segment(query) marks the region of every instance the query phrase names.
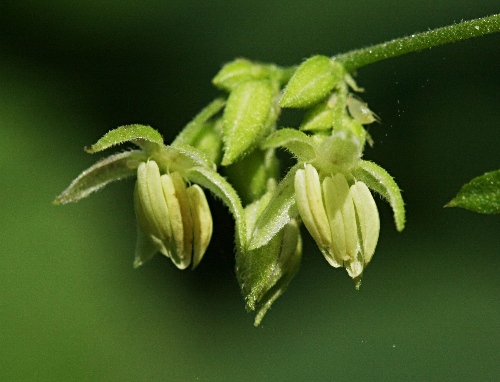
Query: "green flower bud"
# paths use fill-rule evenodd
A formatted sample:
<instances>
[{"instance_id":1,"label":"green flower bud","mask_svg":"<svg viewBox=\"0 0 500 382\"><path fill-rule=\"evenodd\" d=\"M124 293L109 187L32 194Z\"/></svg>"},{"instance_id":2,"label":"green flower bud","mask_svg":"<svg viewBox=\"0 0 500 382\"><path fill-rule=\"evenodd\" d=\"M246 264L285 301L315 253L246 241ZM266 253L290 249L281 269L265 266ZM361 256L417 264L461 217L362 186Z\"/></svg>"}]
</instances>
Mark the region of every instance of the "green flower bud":
<instances>
[{"instance_id":1,"label":"green flower bud","mask_svg":"<svg viewBox=\"0 0 500 382\"><path fill-rule=\"evenodd\" d=\"M221 165L228 166L247 153L255 146L265 133L273 121L276 114L273 109L273 104L274 92L270 82L266 80L255 80L242 83L236 89L232 91L227 101L223 117L223 131L224 153Z\"/></svg>"},{"instance_id":2,"label":"green flower bud","mask_svg":"<svg viewBox=\"0 0 500 382\"><path fill-rule=\"evenodd\" d=\"M274 302L286 289L298 270L300 265L302 253L302 242L299 227L295 219L293 219L284 226L281 232L271 240L280 244L277 250L277 257L275 262L270 268L264 283L260 284L258 292L254 290L256 298L256 309L257 313L255 318L254 325L258 326L266 313ZM268 245L255 250L254 258L266 251L268 246L273 246L273 242Z\"/></svg>"},{"instance_id":3,"label":"green flower bud","mask_svg":"<svg viewBox=\"0 0 500 382\"><path fill-rule=\"evenodd\" d=\"M279 104L282 107L297 108L306 108L324 99L337 85L343 81L344 75L344 69L341 64L325 56L313 56L300 65L286 86L283 96Z\"/></svg>"},{"instance_id":4,"label":"green flower bud","mask_svg":"<svg viewBox=\"0 0 500 382\"><path fill-rule=\"evenodd\" d=\"M203 127L191 143L191 145L206 154L209 160L210 160L217 165L219 165L222 157L222 149L223 145L220 131L218 131L222 129L222 121L223 120L219 119L214 122L208 122L203 125Z\"/></svg>"},{"instance_id":5,"label":"green flower bud","mask_svg":"<svg viewBox=\"0 0 500 382\"><path fill-rule=\"evenodd\" d=\"M160 175L159 167L155 161L150 160L140 164L137 171L137 180L134 197L136 213L140 228L142 232L156 249L166 256L170 258L179 269L185 269L193 262L193 269L200 261L208 245L212 232L212 220L207 201L201 188L195 185L186 188L185 182L177 171L169 174ZM141 264L143 259L136 259L136 264Z\"/></svg>"},{"instance_id":6,"label":"green flower bud","mask_svg":"<svg viewBox=\"0 0 500 382\"><path fill-rule=\"evenodd\" d=\"M378 240L380 225L378 211L372 195L364 182L356 181L349 187L346 177L340 173L325 177L321 183L318 173L312 165L306 164L304 169L299 169L295 175L295 183L296 201L299 212L304 224L318 245L328 263L334 267L344 266L352 278L357 280L358 284L363 271L372 258Z\"/></svg>"},{"instance_id":7,"label":"green flower bud","mask_svg":"<svg viewBox=\"0 0 500 382\"><path fill-rule=\"evenodd\" d=\"M237 59L226 64L217 74L213 79L212 83L219 88L230 92L236 89L238 86L247 81L258 79L263 79L267 73L264 66L259 64L254 63L246 59Z\"/></svg>"},{"instance_id":8,"label":"green flower bud","mask_svg":"<svg viewBox=\"0 0 500 382\"><path fill-rule=\"evenodd\" d=\"M374 123L372 122L378 121L378 117L369 109L367 104L356 98L350 94L346 101L347 107L352 117L358 122L364 125Z\"/></svg>"}]
</instances>

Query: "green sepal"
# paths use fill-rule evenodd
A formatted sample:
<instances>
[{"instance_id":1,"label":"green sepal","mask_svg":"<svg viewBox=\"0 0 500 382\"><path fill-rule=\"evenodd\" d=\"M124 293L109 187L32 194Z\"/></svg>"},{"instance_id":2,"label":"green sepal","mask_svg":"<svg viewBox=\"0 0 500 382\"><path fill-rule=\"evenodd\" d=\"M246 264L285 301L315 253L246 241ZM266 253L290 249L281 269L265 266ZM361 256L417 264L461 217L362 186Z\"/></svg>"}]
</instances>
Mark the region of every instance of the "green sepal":
<instances>
[{"instance_id":1,"label":"green sepal","mask_svg":"<svg viewBox=\"0 0 500 382\"><path fill-rule=\"evenodd\" d=\"M197 137L193 140L192 145L194 147L205 155L209 161L213 162L216 166L220 165L222 157L223 149L222 134L218 130L218 125L222 124L222 120L219 120L215 122L209 122L205 124Z\"/></svg>"},{"instance_id":2,"label":"green sepal","mask_svg":"<svg viewBox=\"0 0 500 382\"><path fill-rule=\"evenodd\" d=\"M392 177L382 168L374 163L369 161L361 160L359 166L353 169L352 173L355 178L364 182L368 187L381 195L382 197L388 201L393 211L396 227L398 231L403 231L405 224L405 213L404 202L402 198L401 192L398 186Z\"/></svg>"},{"instance_id":3,"label":"green sepal","mask_svg":"<svg viewBox=\"0 0 500 382\"><path fill-rule=\"evenodd\" d=\"M282 147L286 149L300 161L306 162L316 158L316 145L314 139L302 132L292 128L282 128L269 136L261 143L260 147L264 149L271 148Z\"/></svg>"},{"instance_id":4,"label":"green sepal","mask_svg":"<svg viewBox=\"0 0 500 382\"><path fill-rule=\"evenodd\" d=\"M270 124L269 118L274 114L272 110L274 93L273 88L270 82L266 80L255 80L246 82L237 87L230 95L227 101L223 117L223 130L224 152L222 161L222 165L227 166L233 163L251 150L265 134Z\"/></svg>"},{"instance_id":5,"label":"green sepal","mask_svg":"<svg viewBox=\"0 0 500 382\"><path fill-rule=\"evenodd\" d=\"M137 168L140 162L146 161L147 157L143 151L137 150L132 150L109 156L99 161L79 175L54 201L54 204L64 204L78 201L108 184L108 183L136 175Z\"/></svg>"},{"instance_id":6,"label":"green sepal","mask_svg":"<svg viewBox=\"0 0 500 382\"><path fill-rule=\"evenodd\" d=\"M304 131L310 131L325 130L332 129L335 121L335 111L329 106L329 102L324 102L315 106L307 112L299 128Z\"/></svg>"},{"instance_id":7,"label":"green sepal","mask_svg":"<svg viewBox=\"0 0 500 382\"><path fill-rule=\"evenodd\" d=\"M342 65L328 57L324 56L313 56L300 65L286 86L283 96L279 103L280 107L297 108L306 108L322 100L338 85L343 82L344 74L344 69Z\"/></svg>"},{"instance_id":8,"label":"green sepal","mask_svg":"<svg viewBox=\"0 0 500 382\"><path fill-rule=\"evenodd\" d=\"M196 183L212 192L216 197L220 198L229 209L235 219L236 235L236 245L239 250L243 250L247 247L245 216L244 210L238 195L232 186L219 174L214 170L203 166L197 166L189 169L185 174L186 178L191 182Z\"/></svg>"},{"instance_id":9,"label":"green sepal","mask_svg":"<svg viewBox=\"0 0 500 382\"><path fill-rule=\"evenodd\" d=\"M495 170L473 179L461 187L455 198L445 205L445 207L458 207L485 214L500 214L500 170Z\"/></svg>"},{"instance_id":10,"label":"green sepal","mask_svg":"<svg viewBox=\"0 0 500 382\"><path fill-rule=\"evenodd\" d=\"M342 121L342 129L348 131L356 136L360 142L361 150L362 152L367 138L371 146L373 144L372 140L363 126L360 122L345 115Z\"/></svg>"},{"instance_id":11,"label":"green sepal","mask_svg":"<svg viewBox=\"0 0 500 382\"><path fill-rule=\"evenodd\" d=\"M205 133L206 127L206 123L214 116L221 111L225 104L225 100L221 98L217 98L208 105L191 120L182 130L171 144L171 146L187 145L196 146L201 137Z\"/></svg>"},{"instance_id":12,"label":"green sepal","mask_svg":"<svg viewBox=\"0 0 500 382\"><path fill-rule=\"evenodd\" d=\"M147 152L153 152L160 149L163 145L163 139L160 133L151 127L150 126L134 124L135 125L130 125L122 126L112 130L107 133L93 145L85 148L85 151L91 154L102 151L110 147L127 142L131 142Z\"/></svg>"},{"instance_id":13,"label":"green sepal","mask_svg":"<svg viewBox=\"0 0 500 382\"><path fill-rule=\"evenodd\" d=\"M295 201L294 179L295 173L303 164L299 163L292 167L287 174L281 181L276 188L269 203L259 218L252 233L252 238L249 244L249 251L261 247L266 244L292 219L298 216L298 210Z\"/></svg>"}]
</instances>

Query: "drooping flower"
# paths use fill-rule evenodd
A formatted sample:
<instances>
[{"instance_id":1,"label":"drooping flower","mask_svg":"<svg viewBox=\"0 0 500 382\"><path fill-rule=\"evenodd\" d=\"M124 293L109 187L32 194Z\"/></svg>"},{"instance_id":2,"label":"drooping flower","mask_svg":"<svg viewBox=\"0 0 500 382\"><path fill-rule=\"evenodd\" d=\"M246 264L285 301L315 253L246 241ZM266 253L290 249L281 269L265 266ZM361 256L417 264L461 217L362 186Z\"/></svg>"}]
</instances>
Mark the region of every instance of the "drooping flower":
<instances>
[{"instance_id":1,"label":"drooping flower","mask_svg":"<svg viewBox=\"0 0 500 382\"><path fill-rule=\"evenodd\" d=\"M378 211L372 195L365 183L354 179L349 184L345 174L339 173L321 179L315 167L309 164L305 164L304 169L297 170L294 183L298 210L304 224L318 245L326 260L334 267L344 266L353 279L359 278L372 257L378 240L380 225Z\"/></svg>"},{"instance_id":2,"label":"drooping flower","mask_svg":"<svg viewBox=\"0 0 500 382\"><path fill-rule=\"evenodd\" d=\"M200 121L196 121L199 126L182 135L171 145L164 145L161 135L149 126L137 125L122 126L105 134L98 142L85 150L90 153L99 152L118 144L132 142L140 148L112 155L99 161L81 174L55 199L54 204L64 204L77 201L100 189L109 183L124 178L137 176L134 197L135 210L139 225L134 264L136 268L146 262L159 252L170 258L179 269L197 266L207 249L212 235L212 216L202 187L206 188L224 201L236 218L236 244L241 247L245 246L244 212L237 194L222 176L217 173L215 165L208 157L212 157L191 146L189 138L197 134L204 126ZM207 108L208 112L219 109L223 105L219 102L215 102Z\"/></svg>"},{"instance_id":3,"label":"drooping flower","mask_svg":"<svg viewBox=\"0 0 500 382\"><path fill-rule=\"evenodd\" d=\"M194 268L199 264L209 244L212 233L212 218L206 198L202 189L196 185L186 187L186 183L178 172L160 175L159 167L154 160L149 160L140 164L137 171L137 180L134 196L136 213L140 228L155 247L157 251L170 258L179 269L186 269L190 264ZM140 257L136 262L136 267L142 263Z\"/></svg>"}]
</instances>

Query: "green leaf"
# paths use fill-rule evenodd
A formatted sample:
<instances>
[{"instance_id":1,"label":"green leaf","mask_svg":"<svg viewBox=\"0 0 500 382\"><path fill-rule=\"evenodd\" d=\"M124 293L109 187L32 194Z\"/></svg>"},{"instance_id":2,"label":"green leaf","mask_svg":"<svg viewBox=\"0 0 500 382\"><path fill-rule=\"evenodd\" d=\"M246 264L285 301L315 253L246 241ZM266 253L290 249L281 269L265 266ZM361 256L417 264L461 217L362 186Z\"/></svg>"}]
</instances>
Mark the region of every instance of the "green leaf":
<instances>
[{"instance_id":1,"label":"green leaf","mask_svg":"<svg viewBox=\"0 0 500 382\"><path fill-rule=\"evenodd\" d=\"M103 187L111 182L136 175L137 168L140 162L144 161L148 158L143 151L133 150L110 156L96 163L82 173L55 199L54 204L64 204L78 201Z\"/></svg>"},{"instance_id":2,"label":"green leaf","mask_svg":"<svg viewBox=\"0 0 500 382\"><path fill-rule=\"evenodd\" d=\"M268 126L268 120L270 116L274 93L270 82L265 80L255 80L246 82L237 87L230 95L227 101L223 117L223 130L224 152L222 163L225 166L232 164L256 145Z\"/></svg>"},{"instance_id":3,"label":"green leaf","mask_svg":"<svg viewBox=\"0 0 500 382\"><path fill-rule=\"evenodd\" d=\"M262 213L256 224L249 247L250 250L258 248L268 243L290 220L298 215L298 212L295 200L294 179L295 173L303 164L299 163L292 167L285 177L278 185L269 203L266 208Z\"/></svg>"},{"instance_id":4,"label":"green leaf","mask_svg":"<svg viewBox=\"0 0 500 382\"><path fill-rule=\"evenodd\" d=\"M483 214L500 214L500 170L496 170L475 178L461 188L456 197L449 202L445 207L459 207Z\"/></svg>"},{"instance_id":5,"label":"green leaf","mask_svg":"<svg viewBox=\"0 0 500 382\"><path fill-rule=\"evenodd\" d=\"M394 180L384 169L372 162L362 160L359 166L352 170L353 174L357 179L362 181L371 189L375 191L388 201L393 210L396 227L398 231L403 231L405 224L405 213L404 202L401 195L401 191Z\"/></svg>"},{"instance_id":6,"label":"green leaf","mask_svg":"<svg viewBox=\"0 0 500 382\"><path fill-rule=\"evenodd\" d=\"M342 65L328 57L324 56L313 56L301 64L288 83L286 87L282 98L279 104L282 107L295 108L306 108L320 101L328 95L334 88L337 85L343 81L344 70Z\"/></svg>"},{"instance_id":7,"label":"green leaf","mask_svg":"<svg viewBox=\"0 0 500 382\"><path fill-rule=\"evenodd\" d=\"M170 146L187 145L194 146L195 141L200 140L199 136L203 134L206 122L220 111L221 111L225 104L225 100L221 98L217 98L208 105L189 122L177 136Z\"/></svg>"},{"instance_id":8,"label":"green leaf","mask_svg":"<svg viewBox=\"0 0 500 382\"><path fill-rule=\"evenodd\" d=\"M263 149L279 147L283 147L292 153L300 161L306 162L315 158L316 154L316 146L314 140L309 136L304 133L292 128L283 128L272 134L264 140L260 146Z\"/></svg>"},{"instance_id":9,"label":"green leaf","mask_svg":"<svg viewBox=\"0 0 500 382\"><path fill-rule=\"evenodd\" d=\"M204 167L198 166L192 168L186 173L186 177L191 181L211 191L216 197L220 198L229 209L235 219L236 231L236 243L237 247L241 252L247 247L245 216L244 210L238 195L231 185L220 175L215 170Z\"/></svg>"},{"instance_id":10,"label":"green leaf","mask_svg":"<svg viewBox=\"0 0 500 382\"><path fill-rule=\"evenodd\" d=\"M160 133L151 127L149 126L135 124L131 125L122 126L108 132L91 147L86 147L85 150L89 153L95 153L106 149L113 146L127 142L131 142L135 144L145 151L150 152L157 150L163 145L163 139Z\"/></svg>"}]
</instances>

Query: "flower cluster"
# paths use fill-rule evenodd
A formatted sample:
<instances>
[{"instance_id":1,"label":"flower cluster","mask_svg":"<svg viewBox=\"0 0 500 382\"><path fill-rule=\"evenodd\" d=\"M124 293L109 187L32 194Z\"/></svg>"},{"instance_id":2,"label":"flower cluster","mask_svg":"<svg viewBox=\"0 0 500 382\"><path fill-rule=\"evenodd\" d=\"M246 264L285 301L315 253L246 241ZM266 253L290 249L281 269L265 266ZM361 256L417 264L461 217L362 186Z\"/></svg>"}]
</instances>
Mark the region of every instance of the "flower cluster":
<instances>
[{"instance_id":1,"label":"flower cluster","mask_svg":"<svg viewBox=\"0 0 500 382\"><path fill-rule=\"evenodd\" d=\"M139 230L134 264L137 268L159 252L170 259L180 269L198 266L208 248L213 229L217 235L217 227L212 227L212 215L203 189L207 189L228 207L235 220L236 273L248 310L256 312L255 325L259 324L271 305L286 289L299 268L302 253L301 224L307 229L330 265L334 267L344 267L359 287L362 275L373 256L378 239L380 226L378 211L371 191L376 192L389 202L393 210L397 229L402 230L405 222L404 207L399 188L389 174L376 164L362 159L365 143L373 144L365 126L377 121L377 116L353 93L361 91L342 64L326 56L314 56L295 68L285 68L239 59L225 65L212 81L228 95L214 100L187 125L170 145L165 145L160 134L149 126L135 125L123 126L109 132L87 150L91 154L125 142L131 142L139 148L109 156L82 173L56 200L57 204L75 202L115 180L137 176L134 201ZM278 128L279 116L283 108L305 109L303 121L298 128ZM279 161L275 151L281 148L290 152L297 162L280 180Z\"/></svg>"}]
</instances>

